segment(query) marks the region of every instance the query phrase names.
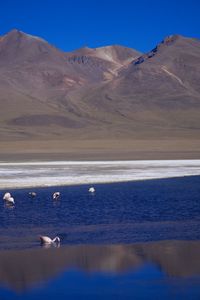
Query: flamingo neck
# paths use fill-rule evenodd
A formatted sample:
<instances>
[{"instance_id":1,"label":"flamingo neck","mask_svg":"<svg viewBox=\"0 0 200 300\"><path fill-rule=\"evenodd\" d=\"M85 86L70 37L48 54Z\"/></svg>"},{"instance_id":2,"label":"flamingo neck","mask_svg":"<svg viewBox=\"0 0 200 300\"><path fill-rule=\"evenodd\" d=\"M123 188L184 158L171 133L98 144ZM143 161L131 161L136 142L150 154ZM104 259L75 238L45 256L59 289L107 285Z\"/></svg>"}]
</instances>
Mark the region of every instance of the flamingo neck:
<instances>
[{"instance_id":1,"label":"flamingo neck","mask_svg":"<svg viewBox=\"0 0 200 300\"><path fill-rule=\"evenodd\" d=\"M51 241L55 242L59 242L58 237L56 237Z\"/></svg>"}]
</instances>

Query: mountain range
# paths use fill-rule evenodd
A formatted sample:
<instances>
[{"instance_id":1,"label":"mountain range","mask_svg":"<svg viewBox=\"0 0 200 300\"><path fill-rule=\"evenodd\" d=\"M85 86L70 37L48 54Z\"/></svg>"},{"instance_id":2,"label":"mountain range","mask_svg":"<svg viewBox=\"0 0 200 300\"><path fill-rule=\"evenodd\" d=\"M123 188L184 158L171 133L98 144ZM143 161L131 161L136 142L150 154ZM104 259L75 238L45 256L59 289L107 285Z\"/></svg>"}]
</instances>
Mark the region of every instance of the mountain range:
<instances>
[{"instance_id":1,"label":"mountain range","mask_svg":"<svg viewBox=\"0 0 200 300\"><path fill-rule=\"evenodd\" d=\"M191 157L199 157L200 115L200 40L176 35L168 36L147 53L141 53L137 50L117 45L94 48L85 47L71 52L63 52L42 39L15 29L0 37L0 130L1 154L22 152L35 153L73 153L79 149L81 153L98 152L107 153L110 158L113 151L124 152L127 158L134 157L133 153L148 152L171 152L193 153Z\"/></svg>"}]
</instances>

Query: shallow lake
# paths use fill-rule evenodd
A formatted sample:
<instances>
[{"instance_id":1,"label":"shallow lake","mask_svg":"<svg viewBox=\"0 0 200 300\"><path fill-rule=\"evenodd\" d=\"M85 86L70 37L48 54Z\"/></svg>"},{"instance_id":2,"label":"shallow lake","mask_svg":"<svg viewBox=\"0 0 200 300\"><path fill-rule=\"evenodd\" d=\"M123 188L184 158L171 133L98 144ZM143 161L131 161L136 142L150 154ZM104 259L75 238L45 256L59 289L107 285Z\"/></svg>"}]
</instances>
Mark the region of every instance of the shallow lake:
<instances>
[{"instance_id":1,"label":"shallow lake","mask_svg":"<svg viewBox=\"0 0 200 300\"><path fill-rule=\"evenodd\" d=\"M89 185L9 190L15 199L15 207L9 206L0 201L0 232L1 236L0 245L0 300L29 299L140 299L200 299L200 176L194 176L189 177L106 184L94 184L96 191L93 195L88 192ZM41 248L38 235L47 235L51 237L58 235L61 239L60 247ZM53 202L52 193L58 190L62 194L59 200ZM31 198L28 194L29 190L37 193L37 197ZM0 190L1 199L6 190Z\"/></svg>"}]
</instances>

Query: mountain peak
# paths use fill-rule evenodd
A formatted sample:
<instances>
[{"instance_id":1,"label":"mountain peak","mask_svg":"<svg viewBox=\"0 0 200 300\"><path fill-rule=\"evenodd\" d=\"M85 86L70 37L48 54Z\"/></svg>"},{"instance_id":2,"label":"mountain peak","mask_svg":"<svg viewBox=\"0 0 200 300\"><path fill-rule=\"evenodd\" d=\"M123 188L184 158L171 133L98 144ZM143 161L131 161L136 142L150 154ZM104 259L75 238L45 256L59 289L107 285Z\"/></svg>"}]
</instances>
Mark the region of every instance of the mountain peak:
<instances>
[{"instance_id":1,"label":"mountain peak","mask_svg":"<svg viewBox=\"0 0 200 300\"><path fill-rule=\"evenodd\" d=\"M8 37L6 38L11 37L21 37L26 36L26 33L23 32L17 29L13 29L11 30L4 35L4 37Z\"/></svg>"},{"instance_id":2,"label":"mountain peak","mask_svg":"<svg viewBox=\"0 0 200 300\"><path fill-rule=\"evenodd\" d=\"M179 39L183 37L182 36L177 34L173 34L173 35L166 36L161 43L162 44L169 45L173 43Z\"/></svg>"},{"instance_id":3,"label":"mountain peak","mask_svg":"<svg viewBox=\"0 0 200 300\"><path fill-rule=\"evenodd\" d=\"M44 42L46 42L45 40L39 37L32 35L26 33L20 30L16 29L13 29L7 33L3 36L4 40L5 38L9 39L9 38L17 40L22 39L30 39L28 40L32 39Z\"/></svg>"},{"instance_id":4,"label":"mountain peak","mask_svg":"<svg viewBox=\"0 0 200 300\"><path fill-rule=\"evenodd\" d=\"M135 65L138 65L146 61L147 61L158 54L162 54L162 56L164 52L168 53L168 51L173 51L172 47L173 48L175 48L178 46L179 48L183 46L185 43L189 41L191 43L192 38L187 38L183 36L177 34L173 34L173 35L166 36L161 42L157 44L155 48L154 48L150 51L142 55L137 59L133 61L134 66Z\"/></svg>"},{"instance_id":5,"label":"mountain peak","mask_svg":"<svg viewBox=\"0 0 200 300\"><path fill-rule=\"evenodd\" d=\"M73 54L80 55L92 56L119 65L129 62L135 58L140 56L142 54L141 53L134 49L126 47L119 45L106 45L108 46L104 46L93 48L86 47L73 51Z\"/></svg>"},{"instance_id":6,"label":"mountain peak","mask_svg":"<svg viewBox=\"0 0 200 300\"><path fill-rule=\"evenodd\" d=\"M6 33L6 35L17 34L19 34L23 32L15 28L13 28L13 29Z\"/></svg>"},{"instance_id":7,"label":"mountain peak","mask_svg":"<svg viewBox=\"0 0 200 300\"><path fill-rule=\"evenodd\" d=\"M3 64L7 63L8 64L18 61L19 62L25 62L29 61L33 59L44 59L44 55L46 58L50 55L52 60L56 55L58 51L60 56L62 56L62 52L57 50L56 48L52 46L46 41L42 38L25 33L22 31L17 29L13 29L6 34L0 38L0 53L1 63Z\"/></svg>"}]
</instances>

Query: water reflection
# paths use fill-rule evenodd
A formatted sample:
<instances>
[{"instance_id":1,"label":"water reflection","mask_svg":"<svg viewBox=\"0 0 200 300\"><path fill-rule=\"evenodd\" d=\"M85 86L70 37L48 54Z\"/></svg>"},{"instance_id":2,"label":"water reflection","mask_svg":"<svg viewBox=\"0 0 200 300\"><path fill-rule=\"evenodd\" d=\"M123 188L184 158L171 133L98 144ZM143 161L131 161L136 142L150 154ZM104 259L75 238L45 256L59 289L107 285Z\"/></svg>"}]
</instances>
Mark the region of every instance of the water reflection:
<instances>
[{"instance_id":1,"label":"water reflection","mask_svg":"<svg viewBox=\"0 0 200 300\"><path fill-rule=\"evenodd\" d=\"M12 203L5 201L4 206L5 209L11 209L11 210L15 208L15 205Z\"/></svg>"},{"instance_id":2,"label":"water reflection","mask_svg":"<svg viewBox=\"0 0 200 300\"><path fill-rule=\"evenodd\" d=\"M66 272L70 272L75 269L78 272L89 274L109 274L117 276L121 276L133 272L137 272L147 265L152 265L168 278L188 278L200 275L200 241L165 241L159 242L126 245L88 246L90 245L72 246L65 246L58 249L53 248L47 249L37 248L37 249L13 251L14 250L4 251L0 251L0 285L15 291L24 291L54 279Z\"/></svg>"},{"instance_id":3,"label":"water reflection","mask_svg":"<svg viewBox=\"0 0 200 300\"><path fill-rule=\"evenodd\" d=\"M53 243L49 244L45 243L43 244L41 244L41 248L47 249L54 248L60 248L60 243Z\"/></svg>"}]
</instances>

